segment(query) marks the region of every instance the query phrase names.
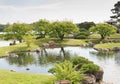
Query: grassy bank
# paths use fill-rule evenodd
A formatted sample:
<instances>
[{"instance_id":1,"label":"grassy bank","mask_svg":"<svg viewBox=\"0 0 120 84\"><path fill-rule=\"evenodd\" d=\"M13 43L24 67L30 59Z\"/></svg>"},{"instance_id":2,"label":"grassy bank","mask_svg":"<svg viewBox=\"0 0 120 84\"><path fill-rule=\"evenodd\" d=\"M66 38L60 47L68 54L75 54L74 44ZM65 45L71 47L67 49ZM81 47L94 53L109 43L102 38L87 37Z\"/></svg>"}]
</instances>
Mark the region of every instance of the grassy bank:
<instances>
[{"instance_id":1,"label":"grassy bank","mask_svg":"<svg viewBox=\"0 0 120 84\"><path fill-rule=\"evenodd\" d=\"M102 37L98 34L93 34L88 37L90 39L100 39ZM115 39L120 39L120 34L114 34L112 35L111 35L108 37L106 38Z\"/></svg>"},{"instance_id":2,"label":"grassy bank","mask_svg":"<svg viewBox=\"0 0 120 84\"><path fill-rule=\"evenodd\" d=\"M33 42L37 45L39 45L44 43L48 43L49 41L53 41L60 44L67 44L76 45L85 44L87 43L83 40L75 39L65 39L61 41L60 39L50 38L45 39L47 38L42 38L44 39L39 39Z\"/></svg>"},{"instance_id":3,"label":"grassy bank","mask_svg":"<svg viewBox=\"0 0 120 84\"><path fill-rule=\"evenodd\" d=\"M62 41L58 39L52 39L49 38L45 39L41 39L35 40L35 39L31 41L31 43L30 47L27 47L26 43L24 42L16 45L3 47L0 47L0 58L2 56L6 56L7 53L12 51L23 50L33 50L39 48L39 45L42 45L44 43L48 43L50 41L55 41L56 43L70 45L75 45L86 44L86 42L82 40L72 39L66 39Z\"/></svg>"},{"instance_id":4,"label":"grassy bank","mask_svg":"<svg viewBox=\"0 0 120 84\"><path fill-rule=\"evenodd\" d=\"M2 56L6 56L7 53L12 51L23 50L30 50L37 49L39 47L37 45L33 44L32 43L30 47L27 47L26 43L19 43L21 44L10 46L0 47L0 58Z\"/></svg>"},{"instance_id":5,"label":"grassy bank","mask_svg":"<svg viewBox=\"0 0 120 84\"><path fill-rule=\"evenodd\" d=\"M21 73L8 71L6 70L0 70L0 84L52 84L51 81L52 83L51 79L52 81L53 77L49 75L34 74Z\"/></svg>"},{"instance_id":6,"label":"grassy bank","mask_svg":"<svg viewBox=\"0 0 120 84\"><path fill-rule=\"evenodd\" d=\"M106 43L104 44L98 44L93 47L95 48L100 49L103 48L101 49L106 48L107 48L111 49L115 47L120 47L120 43Z\"/></svg>"}]
</instances>

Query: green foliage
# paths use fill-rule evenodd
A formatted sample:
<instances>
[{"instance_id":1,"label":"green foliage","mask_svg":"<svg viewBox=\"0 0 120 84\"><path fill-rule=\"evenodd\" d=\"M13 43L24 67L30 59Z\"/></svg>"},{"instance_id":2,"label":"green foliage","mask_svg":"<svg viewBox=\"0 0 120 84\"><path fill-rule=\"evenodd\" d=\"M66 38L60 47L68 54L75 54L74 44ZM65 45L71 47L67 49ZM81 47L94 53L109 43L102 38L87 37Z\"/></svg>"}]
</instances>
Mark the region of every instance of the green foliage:
<instances>
[{"instance_id":1,"label":"green foliage","mask_svg":"<svg viewBox=\"0 0 120 84\"><path fill-rule=\"evenodd\" d=\"M84 64L81 68L80 70L85 72L84 73L94 74L99 70L99 66L96 65L92 63L88 63L90 64Z\"/></svg>"},{"instance_id":2,"label":"green foliage","mask_svg":"<svg viewBox=\"0 0 120 84\"><path fill-rule=\"evenodd\" d=\"M6 29L8 25L6 25L0 24L0 32L1 32L5 31L3 30Z\"/></svg>"},{"instance_id":3,"label":"green foliage","mask_svg":"<svg viewBox=\"0 0 120 84\"><path fill-rule=\"evenodd\" d=\"M95 24L94 22L83 22L79 24L76 25L80 28L82 28L87 30L91 27L96 25Z\"/></svg>"},{"instance_id":4,"label":"green foliage","mask_svg":"<svg viewBox=\"0 0 120 84\"><path fill-rule=\"evenodd\" d=\"M22 42L23 38L23 36L27 34L28 33L30 33L31 29L31 27L26 24L22 23L21 24L19 23L14 23L13 25L9 25L8 28L7 27L4 31L7 33L5 35L6 39L10 39L19 40L17 41Z\"/></svg>"},{"instance_id":5,"label":"green foliage","mask_svg":"<svg viewBox=\"0 0 120 84\"><path fill-rule=\"evenodd\" d=\"M33 36L30 34L23 36L23 38L27 45L27 47L30 47L30 45L32 42Z\"/></svg>"},{"instance_id":6,"label":"green foliage","mask_svg":"<svg viewBox=\"0 0 120 84\"><path fill-rule=\"evenodd\" d=\"M81 32L77 34L73 37L76 39L86 39L89 35L90 34L89 31L83 28L81 28L80 31Z\"/></svg>"},{"instance_id":7,"label":"green foliage","mask_svg":"<svg viewBox=\"0 0 120 84\"><path fill-rule=\"evenodd\" d=\"M101 41L101 39L90 39L89 42L91 42L95 44L99 44Z\"/></svg>"},{"instance_id":8,"label":"green foliage","mask_svg":"<svg viewBox=\"0 0 120 84\"><path fill-rule=\"evenodd\" d=\"M76 25L69 21L65 21L59 22L61 21L57 21L55 22L54 22L51 24L50 31L49 35L51 36L55 36L61 39L62 41L64 37L64 35L73 34L73 33L78 31L79 30Z\"/></svg>"},{"instance_id":9,"label":"green foliage","mask_svg":"<svg viewBox=\"0 0 120 84\"><path fill-rule=\"evenodd\" d=\"M49 21L44 19L40 19L39 21L32 23L33 28L36 34L37 35L39 36L36 38L44 38L45 36L49 31L50 22Z\"/></svg>"},{"instance_id":10,"label":"green foliage","mask_svg":"<svg viewBox=\"0 0 120 84\"><path fill-rule=\"evenodd\" d=\"M72 58L71 61L72 62L74 66L78 66L76 68L76 70L79 70L85 73L93 74L97 71L99 70L99 66L95 65L92 61L90 61L87 59L83 57L80 57L76 56Z\"/></svg>"},{"instance_id":11,"label":"green foliage","mask_svg":"<svg viewBox=\"0 0 120 84\"><path fill-rule=\"evenodd\" d=\"M100 23L95 26L90 28L90 32L96 33L101 35L101 39L103 39L107 36L111 36L109 35L116 33L117 28L115 26L105 23Z\"/></svg>"},{"instance_id":12,"label":"green foliage","mask_svg":"<svg viewBox=\"0 0 120 84\"><path fill-rule=\"evenodd\" d=\"M76 71L76 66L73 67L73 64L69 61L65 61L65 62L57 64L51 69L48 71L55 74L53 75L55 76L57 81L64 80L69 80L72 81L70 82L74 84L78 84L81 82L79 81L83 79L83 73L82 75L81 71Z\"/></svg>"},{"instance_id":13,"label":"green foliage","mask_svg":"<svg viewBox=\"0 0 120 84\"><path fill-rule=\"evenodd\" d=\"M77 70L78 70L85 64L93 63L94 62L90 61L87 59L83 57L76 56L72 58L71 61L75 67L77 64Z\"/></svg>"},{"instance_id":14,"label":"green foliage","mask_svg":"<svg viewBox=\"0 0 120 84\"><path fill-rule=\"evenodd\" d=\"M120 11L119 7L120 9L120 1L118 1L118 2L114 4L114 8L112 9L111 10L114 15L110 17L116 19L116 21L120 23L120 18L119 20L120 14L119 16Z\"/></svg>"},{"instance_id":15,"label":"green foliage","mask_svg":"<svg viewBox=\"0 0 120 84\"><path fill-rule=\"evenodd\" d=\"M76 39L86 39L87 37L87 36L79 34L74 37Z\"/></svg>"}]
</instances>

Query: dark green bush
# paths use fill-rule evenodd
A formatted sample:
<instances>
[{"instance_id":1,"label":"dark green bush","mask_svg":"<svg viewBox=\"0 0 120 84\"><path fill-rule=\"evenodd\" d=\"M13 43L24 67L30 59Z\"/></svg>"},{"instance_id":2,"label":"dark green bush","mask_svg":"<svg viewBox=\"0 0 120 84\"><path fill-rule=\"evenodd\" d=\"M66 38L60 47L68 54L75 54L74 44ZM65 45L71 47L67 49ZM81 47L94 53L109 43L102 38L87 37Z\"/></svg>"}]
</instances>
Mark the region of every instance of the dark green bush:
<instances>
[{"instance_id":1,"label":"dark green bush","mask_svg":"<svg viewBox=\"0 0 120 84\"><path fill-rule=\"evenodd\" d=\"M87 31L82 31L73 37L76 39L85 39L89 36L89 32Z\"/></svg>"},{"instance_id":2,"label":"dark green bush","mask_svg":"<svg viewBox=\"0 0 120 84\"><path fill-rule=\"evenodd\" d=\"M86 39L88 37L84 35L77 35L73 38L78 39Z\"/></svg>"},{"instance_id":3,"label":"dark green bush","mask_svg":"<svg viewBox=\"0 0 120 84\"><path fill-rule=\"evenodd\" d=\"M92 63L94 62L90 61L87 59L83 57L76 56L72 58L71 61L75 67L77 65L78 66L77 69L80 69L82 65Z\"/></svg>"},{"instance_id":4,"label":"dark green bush","mask_svg":"<svg viewBox=\"0 0 120 84\"><path fill-rule=\"evenodd\" d=\"M91 42L95 44L96 44L100 43L101 39L90 39L89 42Z\"/></svg>"},{"instance_id":5,"label":"dark green bush","mask_svg":"<svg viewBox=\"0 0 120 84\"><path fill-rule=\"evenodd\" d=\"M99 66L96 65L92 63L88 64L84 64L81 68L80 70L84 72L85 73L94 74L99 70Z\"/></svg>"}]
</instances>

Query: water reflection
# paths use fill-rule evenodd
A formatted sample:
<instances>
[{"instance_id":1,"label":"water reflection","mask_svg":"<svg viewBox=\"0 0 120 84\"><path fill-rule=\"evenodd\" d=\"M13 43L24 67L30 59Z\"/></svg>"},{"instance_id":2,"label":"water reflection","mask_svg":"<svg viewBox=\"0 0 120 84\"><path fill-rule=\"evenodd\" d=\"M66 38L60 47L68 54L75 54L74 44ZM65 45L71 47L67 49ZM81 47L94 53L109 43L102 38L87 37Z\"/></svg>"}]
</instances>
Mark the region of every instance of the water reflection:
<instances>
[{"instance_id":1,"label":"water reflection","mask_svg":"<svg viewBox=\"0 0 120 84\"><path fill-rule=\"evenodd\" d=\"M97 58L101 58L105 60L106 59L112 58L115 54L115 52L110 51L112 52L98 52L100 51L96 52L92 51L91 53L90 51L90 55L95 56L97 56Z\"/></svg>"},{"instance_id":2,"label":"water reflection","mask_svg":"<svg viewBox=\"0 0 120 84\"><path fill-rule=\"evenodd\" d=\"M38 65L45 65L52 64L64 61L65 60L69 60L70 58L70 54L67 50L66 52L62 46L61 49L59 53L55 53L54 51L54 53L50 52L47 51L47 49L43 49L39 52L33 52L35 53L31 52L20 52L12 53L9 55L10 56L6 58L7 62L11 65L17 65L18 67L25 66L33 64Z\"/></svg>"},{"instance_id":3,"label":"water reflection","mask_svg":"<svg viewBox=\"0 0 120 84\"><path fill-rule=\"evenodd\" d=\"M35 59L33 55L29 52L25 53L23 52L20 52L16 53L12 53L9 55L10 56L6 58L6 59L10 65L13 65L14 64L20 67L21 66L25 66L35 63Z\"/></svg>"},{"instance_id":4,"label":"water reflection","mask_svg":"<svg viewBox=\"0 0 120 84\"><path fill-rule=\"evenodd\" d=\"M117 52L115 56L115 60L116 64L120 65L120 52Z\"/></svg>"}]
</instances>

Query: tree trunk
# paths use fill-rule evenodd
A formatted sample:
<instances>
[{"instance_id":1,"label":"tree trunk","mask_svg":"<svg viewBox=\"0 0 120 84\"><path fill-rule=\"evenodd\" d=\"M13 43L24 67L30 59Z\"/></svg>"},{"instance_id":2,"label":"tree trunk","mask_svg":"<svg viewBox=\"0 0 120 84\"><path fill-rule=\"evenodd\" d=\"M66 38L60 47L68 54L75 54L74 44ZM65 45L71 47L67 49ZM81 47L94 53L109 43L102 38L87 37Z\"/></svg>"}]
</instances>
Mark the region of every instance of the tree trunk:
<instances>
[{"instance_id":1,"label":"tree trunk","mask_svg":"<svg viewBox=\"0 0 120 84\"><path fill-rule=\"evenodd\" d=\"M64 38L64 34L60 35L59 36L60 40L63 40Z\"/></svg>"},{"instance_id":2,"label":"tree trunk","mask_svg":"<svg viewBox=\"0 0 120 84\"><path fill-rule=\"evenodd\" d=\"M105 35L101 35L101 40L105 39Z\"/></svg>"}]
</instances>

